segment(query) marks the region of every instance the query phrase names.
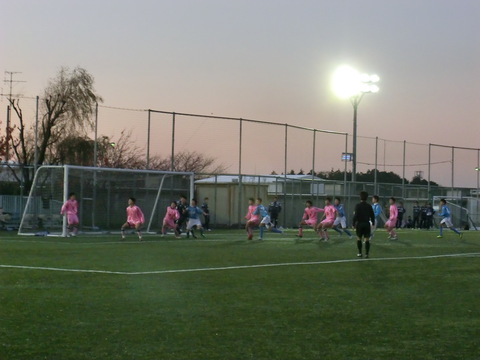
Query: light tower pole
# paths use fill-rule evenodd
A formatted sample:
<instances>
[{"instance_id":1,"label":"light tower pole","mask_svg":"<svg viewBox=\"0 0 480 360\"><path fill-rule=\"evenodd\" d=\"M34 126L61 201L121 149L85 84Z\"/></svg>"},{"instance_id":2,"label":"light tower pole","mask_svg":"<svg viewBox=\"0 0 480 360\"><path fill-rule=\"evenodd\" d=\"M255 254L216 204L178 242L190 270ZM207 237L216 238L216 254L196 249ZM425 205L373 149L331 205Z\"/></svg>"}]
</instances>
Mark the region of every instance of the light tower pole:
<instances>
[{"instance_id":1,"label":"light tower pole","mask_svg":"<svg viewBox=\"0 0 480 360\"><path fill-rule=\"evenodd\" d=\"M357 162L357 121L358 107L365 93L375 93L379 91L379 87L375 84L381 79L376 75L361 74L349 66L340 66L335 72L333 76L333 91L341 98L349 98L353 107L353 138L352 161L352 182L356 182Z\"/></svg>"}]
</instances>

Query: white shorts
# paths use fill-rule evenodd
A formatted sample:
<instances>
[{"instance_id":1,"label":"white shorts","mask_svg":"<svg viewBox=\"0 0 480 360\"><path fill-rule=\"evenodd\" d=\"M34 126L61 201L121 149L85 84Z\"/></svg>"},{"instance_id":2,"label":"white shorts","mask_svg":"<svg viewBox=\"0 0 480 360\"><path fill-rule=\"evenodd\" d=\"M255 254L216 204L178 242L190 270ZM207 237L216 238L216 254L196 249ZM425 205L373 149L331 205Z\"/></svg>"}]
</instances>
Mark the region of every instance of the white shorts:
<instances>
[{"instance_id":1,"label":"white shorts","mask_svg":"<svg viewBox=\"0 0 480 360\"><path fill-rule=\"evenodd\" d=\"M186 229L189 230L193 227L195 226L202 227L202 225L200 219L189 219L187 223Z\"/></svg>"},{"instance_id":2,"label":"white shorts","mask_svg":"<svg viewBox=\"0 0 480 360\"><path fill-rule=\"evenodd\" d=\"M271 222L270 216L268 215L264 217L263 218L260 224L262 224L269 225Z\"/></svg>"},{"instance_id":3,"label":"white shorts","mask_svg":"<svg viewBox=\"0 0 480 360\"><path fill-rule=\"evenodd\" d=\"M441 220L440 224L444 224L448 227L453 227L453 224L450 217L446 217Z\"/></svg>"},{"instance_id":4,"label":"white shorts","mask_svg":"<svg viewBox=\"0 0 480 360\"><path fill-rule=\"evenodd\" d=\"M336 217L335 221L334 222L333 226L338 226L340 223L342 228L346 228L347 227L346 224L346 217L344 216L342 217Z\"/></svg>"}]
</instances>

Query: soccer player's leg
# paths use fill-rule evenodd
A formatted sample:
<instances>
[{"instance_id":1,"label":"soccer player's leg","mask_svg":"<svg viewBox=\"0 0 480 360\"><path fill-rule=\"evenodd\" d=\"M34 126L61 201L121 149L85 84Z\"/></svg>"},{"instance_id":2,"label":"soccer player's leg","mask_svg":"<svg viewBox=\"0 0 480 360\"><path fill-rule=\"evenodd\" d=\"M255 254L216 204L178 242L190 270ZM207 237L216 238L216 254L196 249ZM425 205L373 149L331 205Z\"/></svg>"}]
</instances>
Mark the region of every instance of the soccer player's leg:
<instances>
[{"instance_id":1,"label":"soccer player's leg","mask_svg":"<svg viewBox=\"0 0 480 360\"><path fill-rule=\"evenodd\" d=\"M121 235L122 239L125 239L125 229L130 228L130 224L128 222L124 223L121 227Z\"/></svg>"},{"instance_id":2,"label":"soccer player's leg","mask_svg":"<svg viewBox=\"0 0 480 360\"><path fill-rule=\"evenodd\" d=\"M342 217L340 221L340 224L342 228L343 232L345 232L350 239L353 237L352 234L347 228L346 218L344 217Z\"/></svg>"},{"instance_id":3,"label":"soccer player's leg","mask_svg":"<svg viewBox=\"0 0 480 360\"><path fill-rule=\"evenodd\" d=\"M341 223L341 218L339 217L337 217L334 222L332 227L334 231L336 231L340 236L342 233L342 232L338 227Z\"/></svg>"},{"instance_id":4,"label":"soccer player's leg","mask_svg":"<svg viewBox=\"0 0 480 360\"><path fill-rule=\"evenodd\" d=\"M363 232L363 236L365 240L365 257L369 259L370 244L371 230L370 225L369 223L363 225L364 228L362 232Z\"/></svg>"},{"instance_id":5,"label":"soccer player's leg","mask_svg":"<svg viewBox=\"0 0 480 360\"><path fill-rule=\"evenodd\" d=\"M260 225L259 230L259 236L258 240L263 240L263 237L265 226L266 225L262 222Z\"/></svg>"},{"instance_id":6,"label":"soccer player's leg","mask_svg":"<svg viewBox=\"0 0 480 360\"><path fill-rule=\"evenodd\" d=\"M200 220L199 220L197 225L196 226L196 227L199 231L202 238L205 238L204 231L204 229L202 225Z\"/></svg>"},{"instance_id":7,"label":"soccer player's leg","mask_svg":"<svg viewBox=\"0 0 480 360\"><path fill-rule=\"evenodd\" d=\"M299 223L298 228L298 234L296 236L300 238L304 237L303 236L303 230L302 225L307 225L305 221L303 220Z\"/></svg>"},{"instance_id":8,"label":"soccer player's leg","mask_svg":"<svg viewBox=\"0 0 480 360\"><path fill-rule=\"evenodd\" d=\"M361 257L363 256L362 252L363 254L362 245L363 247L362 240L363 234L361 224L357 224L355 231L356 231L357 241L357 257Z\"/></svg>"},{"instance_id":9,"label":"soccer player's leg","mask_svg":"<svg viewBox=\"0 0 480 360\"><path fill-rule=\"evenodd\" d=\"M135 230L138 236L139 241L142 241L142 235L141 231L142 223L136 223L134 227L135 227Z\"/></svg>"}]
</instances>

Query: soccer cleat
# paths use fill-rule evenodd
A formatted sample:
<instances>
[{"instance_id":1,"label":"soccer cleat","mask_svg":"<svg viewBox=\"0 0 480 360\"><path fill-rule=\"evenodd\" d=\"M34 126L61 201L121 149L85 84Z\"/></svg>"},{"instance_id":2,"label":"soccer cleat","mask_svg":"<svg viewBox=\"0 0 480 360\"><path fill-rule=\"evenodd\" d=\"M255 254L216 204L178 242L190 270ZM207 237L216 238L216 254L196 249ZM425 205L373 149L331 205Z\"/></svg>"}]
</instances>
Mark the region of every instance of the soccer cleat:
<instances>
[{"instance_id":1,"label":"soccer cleat","mask_svg":"<svg viewBox=\"0 0 480 360\"><path fill-rule=\"evenodd\" d=\"M296 237L301 238L304 236L300 234L297 234Z\"/></svg>"},{"instance_id":2,"label":"soccer cleat","mask_svg":"<svg viewBox=\"0 0 480 360\"><path fill-rule=\"evenodd\" d=\"M365 257L367 260L369 258L369 254L366 254Z\"/></svg>"},{"instance_id":3,"label":"soccer cleat","mask_svg":"<svg viewBox=\"0 0 480 360\"><path fill-rule=\"evenodd\" d=\"M247 238L248 240L252 240L253 239L253 235L251 234L249 234Z\"/></svg>"},{"instance_id":4,"label":"soccer cleat","mask_svg":"<svg viewBox=\"0 0 480 360\"><path fill-rule=\"evenodd\" d=\"M142 236L139 236L139 241L142 241Z\"/></svg>"},{"instance_id":5,"label":"soccer cleat","mask_svg":"<svg viewBox=\"0 0 480 360\"><path fill-rule=\"evenodd\" d=\"M358 258L361 258L362 256L361 252L360 254L359 252L357 255Z\"/></svg>"},{"instance_id":6,"label":"soccer cleat","mask_svg":"<svg viewBox=\"0 0 480 360\"><path fill-rule=\"evenodd\" d=\"M201 236L202 238L206 238L206 237L202 232Z\"/></svg>"},{"instance_id":7,"label":"soccer cleat","mask_svg":"<svg viewBox=\"0 0 480 360\"><path fill-rule=\"evenodd\" d=\"M463 239L463 233L460 233L459 236L460 239Z\"/></svg>"},{"instance_id":8,"label":"soccer cleat","mask_svg":"<svg viewBox=\"0 0 480 360\"><path fill-rule=\"evenodd\" d=\"M264 238L260 237L259 236L258 241L263 241L263 239Z\"/></svg>"},{"instance_id":9,"label":"soccer cleat","mask_svg":"<svg viewBox=\"0 0 480 360\"><path fill-rule=\"evenodd\" d=\"M397 236L393 236L392 238L391 236L391 240L396 240L399 238Z\"/></svg>"},{"instance_id":10,"label":"soccer cleat","mask_svg":"<svg viewBox=\"0 0 480 360\"><path fill-rule=\"evenodd\" d=\"M197 236L192 233L192 237L195 239L197 239Z\"/></svg>"},{"instance_id":11,"label":"soccer cleat","mask_svg":"<svg viewBox=\"0 0 480 360\"><path fill-rule=\"evenodd\" d=\"M125 238L125 236L123 234L121 238L122 238L123 241Z\"/></svg>"},{"instance_id":12,"label":"soccer cleat","mask_svg":"<svg viewBox=\"0 0 480 360\"><path fill-rule=\"evenodd\" d=\"M443 238L443 236L442 235L438 235L437 238Z\"/></svg>"}]
</instances>

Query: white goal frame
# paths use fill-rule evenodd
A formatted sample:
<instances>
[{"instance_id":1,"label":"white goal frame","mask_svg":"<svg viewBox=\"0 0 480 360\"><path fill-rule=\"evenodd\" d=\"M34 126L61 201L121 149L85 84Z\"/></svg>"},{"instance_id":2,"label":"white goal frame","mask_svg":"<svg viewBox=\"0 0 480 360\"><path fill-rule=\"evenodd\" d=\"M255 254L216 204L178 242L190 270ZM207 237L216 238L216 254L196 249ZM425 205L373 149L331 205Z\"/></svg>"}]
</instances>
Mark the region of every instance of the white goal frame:
<instances>
[{"instance_id":1,"label":"white goal frame","mask_svg":"<svg viewBox=\"0 0 480 360\"><path fill-rule=\"evenodd\" d=\"M96 184L97 172L109 172L121 174L131 173L147 175L149 174L161 176L161 180L156 191L156 198L152 209L151 209L149 218L145 219L146 233L150 232L152 224L163 186L165 178L172 175L189 177L189 187L187 197L194 198L194 190L195 174L192 172L178 172L170 171L148 170L126 169L78 166L72 165L44 165L38 168L34 176L32 184L27 201L24 207L20 224L18 231L18 235L37 235L33 233L22 232L25 219L35 192L38 180L38 174L42 171L50 169L63 171L63 202L68 201L68 195L71 190L69 187L69 176L70 170L85 170L93 173L94 184ZM60 234L48 234L48 236L66 237L68 233L67 230L67 220L64 215L62 222L62 229ZM91 200L94 202L97 200L84 198L78 200ZM95 198L96 190L95 185L93 191Z\"/></svg>"}]
</instances>

